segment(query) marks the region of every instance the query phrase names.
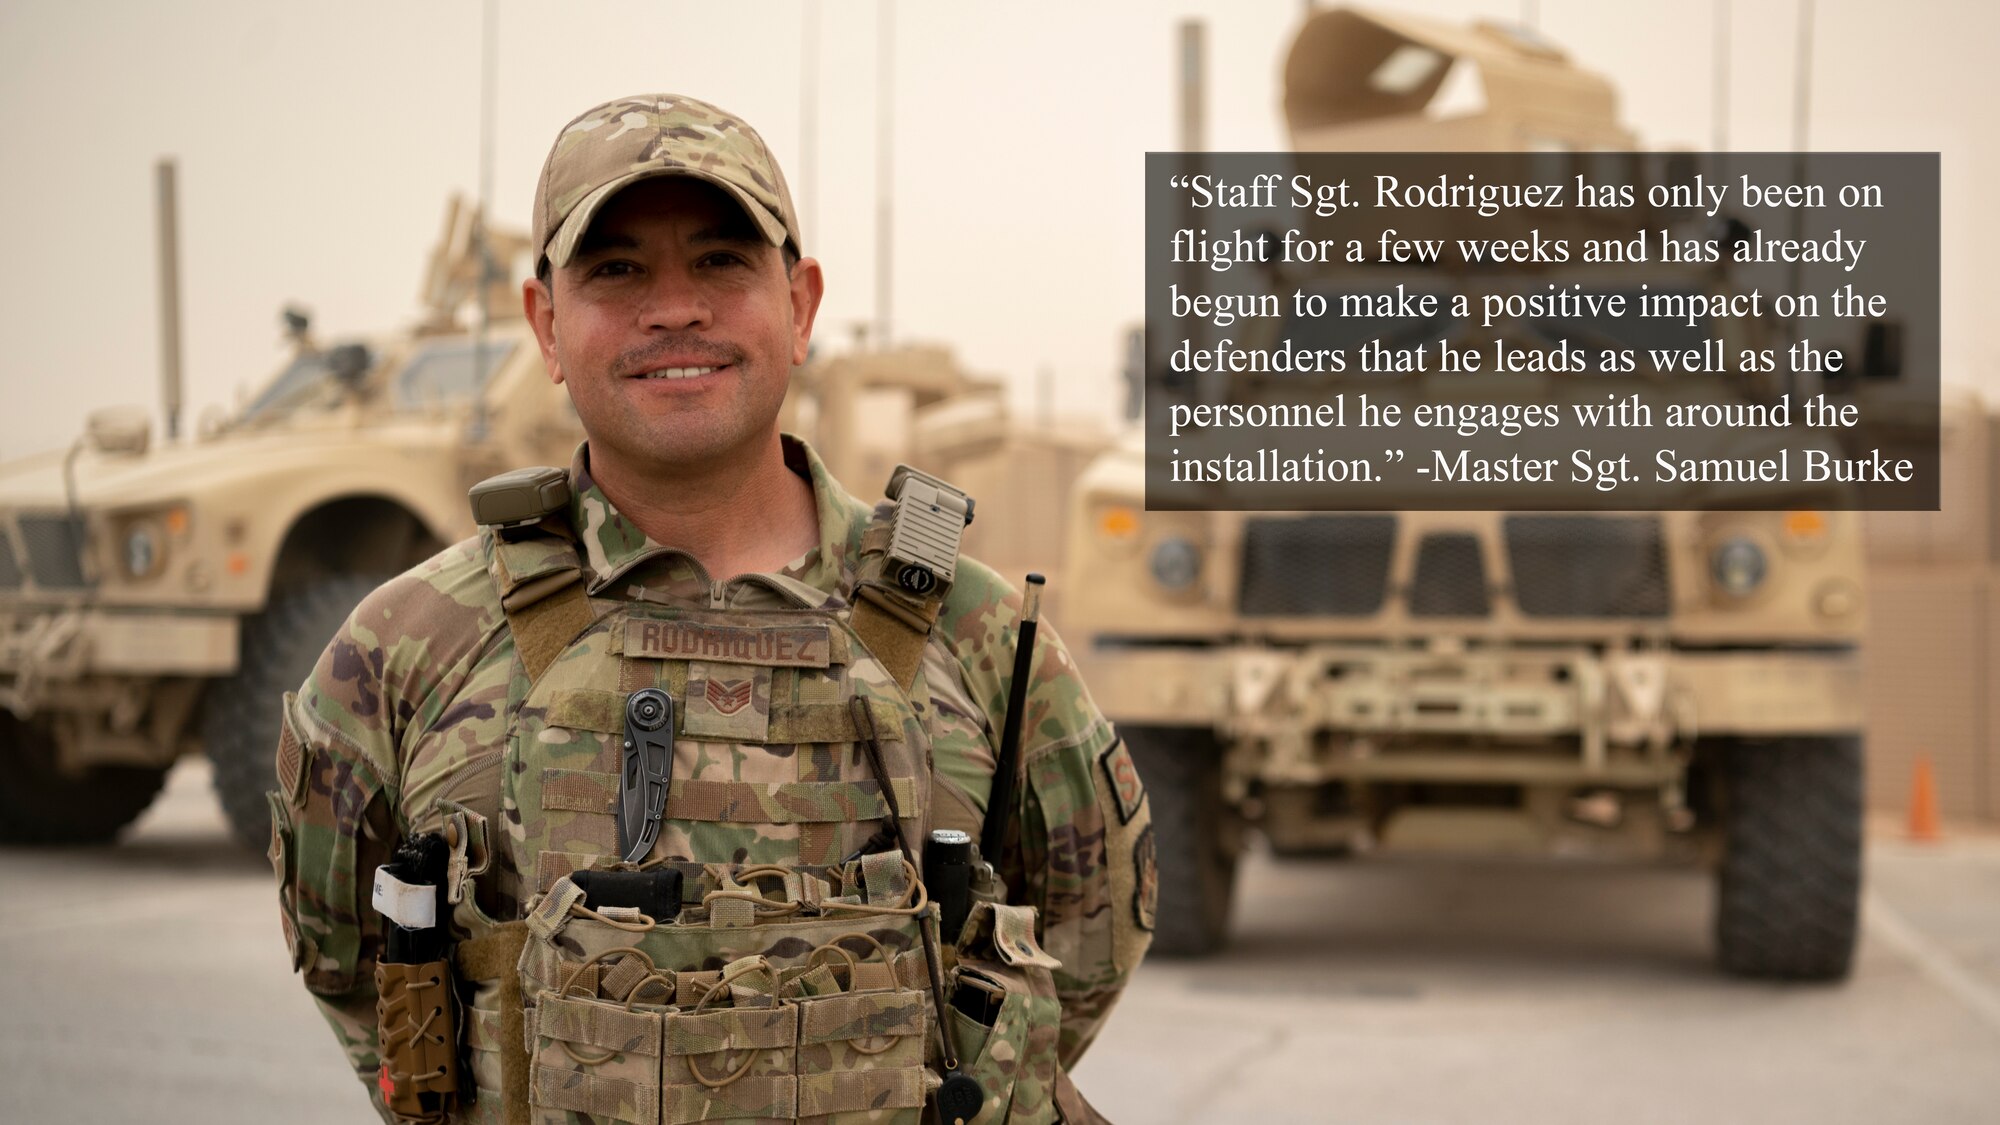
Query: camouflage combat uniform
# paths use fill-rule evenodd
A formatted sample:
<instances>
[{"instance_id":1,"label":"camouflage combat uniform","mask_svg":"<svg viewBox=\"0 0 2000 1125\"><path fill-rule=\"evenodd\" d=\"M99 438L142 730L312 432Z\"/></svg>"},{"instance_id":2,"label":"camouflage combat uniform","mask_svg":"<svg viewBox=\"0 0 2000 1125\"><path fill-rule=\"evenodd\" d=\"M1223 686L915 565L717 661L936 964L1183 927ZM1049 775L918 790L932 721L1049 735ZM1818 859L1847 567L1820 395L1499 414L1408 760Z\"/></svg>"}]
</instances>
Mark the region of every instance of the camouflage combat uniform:
<instances>
[{"instance_id":1,"label":"camouflage combat uniform","mask_svg":"<svg viewBox=\"0 0 2000 1125\"><path fill-rule=\"evenodd\" d=\"M274 803L273 860L281 877L284 923L293 958L364 1082L374 1085L378 1062L373 966L382 949L382 921L368 903L373 870L405 835L440 830L450 807L470 809L497 825L519 814L502 806L501 754L529 687L481 538L459 543L382 586L357 608L287 708ZM1044 626L1024 716L1018 838L1002 863L1011 901L1038 909L1042 947L1061 964L1052 975L1061 1004L1058 1058L1071 1068L1092 1040L1150 940L1153 873L1145 796L1111 727L1093 705L1060 641ZM929 827L961 828L977 837L984 817L1011 675L1018 594L989 568L961 559L908 696L932 738ZM617 513L590 479L586 446L571 465L571 524L578 532L589 598L710 606L713 590L688 555L655 544ZM844 491L805 444L785 438L785 460L814 488L820 543L779 573L827 594L836 609L852 590L870 510ZM547 873L512 871L507 850L498 848L455 920L516 918Z\"/></svg>"}]
</instances>

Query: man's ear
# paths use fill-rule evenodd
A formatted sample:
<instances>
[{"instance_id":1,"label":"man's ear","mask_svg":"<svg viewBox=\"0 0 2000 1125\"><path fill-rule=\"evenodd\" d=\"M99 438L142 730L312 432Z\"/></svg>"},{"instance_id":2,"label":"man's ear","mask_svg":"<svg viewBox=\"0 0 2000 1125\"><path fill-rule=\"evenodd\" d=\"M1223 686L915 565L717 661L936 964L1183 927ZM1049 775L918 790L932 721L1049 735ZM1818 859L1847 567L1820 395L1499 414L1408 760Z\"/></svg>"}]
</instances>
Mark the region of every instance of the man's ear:
<instances>
[{"instance_id":1,"label":"man's ear","mask_svg":"<svg viewBox=\"0 0 2000 1125\"><path fill-rule=\"evenodd\" d=\"M793 319L793 346L792 362L794 366L803 365L808 358L813 325L824 292L824 279L820 264L813 258L802 258L792 267L790 285Z\"/></svg>"},{"instance_id":2,"label":"man's ear","mask_svg":"<svg viewBox=\"0 0 2000 1125\"><path fill-rule=\"evenodd\" d=\"M554 305L551 289L539 279L531 278L523 283L522 292L524 313L536 336L548 375L554 384L563 384L564 377L555 347Z\"/></svg>"}]
</instances>

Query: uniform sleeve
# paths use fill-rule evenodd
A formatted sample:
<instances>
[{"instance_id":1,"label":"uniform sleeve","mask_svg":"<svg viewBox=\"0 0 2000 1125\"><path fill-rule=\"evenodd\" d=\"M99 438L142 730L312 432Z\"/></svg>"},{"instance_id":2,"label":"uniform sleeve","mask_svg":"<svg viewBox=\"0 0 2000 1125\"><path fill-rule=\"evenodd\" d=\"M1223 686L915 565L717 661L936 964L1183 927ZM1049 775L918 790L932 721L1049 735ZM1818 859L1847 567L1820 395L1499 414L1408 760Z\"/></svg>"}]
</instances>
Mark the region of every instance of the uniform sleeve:
<instances>
[{"instance_id":1,"label":"uniform sleeve","mask_svg":"<svg viewBox=\"0 0 2000 1125\"><path fill-rule=\"evenodd\" d=\"M372 1092L379 1064L374 967L384 941L380 919L370 907L373 870L388 859L397 836L380 753L395 761L387 730L373 737L374 751L355 740L357 723L333 729L318 716L330 703L325 679L353 640L344 629L298 694L288 696L278 759L279 792L273 794L273 859L281 884L282 917L294 967L332 1028L357 1075Z\"/></svg>"},{"instance_id":2,"label":"uniform sleeve","mask_svg":"<svg viewBox=\"0 0 2000 1125\"><path fill-rule=\"evenodd\" d=\"M1063 1008L1058 1055L1066 1068L1073 1068L1099 1030L1151 942L1155 879L1149 807L1128 753L1093 701L1061 639L1046 618L1038 628L1037 653L1022 724L1022 779L1013 811L985 808L1012 676L1020 597L983 566L964 564L939 624L958 655L962 700L934 691L938 722L956 736L976 726L981 744L974 755L940 755L937 769L948 787L968 794L984 815L1004 815L1016 828L998 865L1010 888L1010 900L1037 907L1044 949L1062 963L1053 975Z\"/></svg>"},{"instance_id":3,"label":"uniform sleeve","mask_svg":"<svg viewBox=\"0 0 2000 1125\"><path fill-rule=\"evenodd\" d=\"M1060 641L1045 625L1041 631L1037 666L1024 717L1022 755L1025 769L1018 854L1024 900L1037 907L1043 923L1042 946L1062 964L1053 976L1063 1005L1059 1057L1071 1070L1096 1036L1152 940L1155 873L1150 843L1150 811L1130 759L1110 723L1097 710Z\"/></svg>"},{"instance_id":4,"label":"uniform sleeve","mask_svg":"<svg viewBox=\"0 0 2000 1125\"><path fill-rule=\"evenodd\" d=\"M374 970L384 942L383 922L371 905L373 871L387 861L409 824L407 802L429 792L406 793L406 748L430 727L500 614L489 598L476 539L458 545L379 587L354 610L297 693L287 696L276 764L271 857L281 885L282 918L295 969L327 1020L380 1113L375 1084L379 1065Z\"/></svg>"}]
</instances>

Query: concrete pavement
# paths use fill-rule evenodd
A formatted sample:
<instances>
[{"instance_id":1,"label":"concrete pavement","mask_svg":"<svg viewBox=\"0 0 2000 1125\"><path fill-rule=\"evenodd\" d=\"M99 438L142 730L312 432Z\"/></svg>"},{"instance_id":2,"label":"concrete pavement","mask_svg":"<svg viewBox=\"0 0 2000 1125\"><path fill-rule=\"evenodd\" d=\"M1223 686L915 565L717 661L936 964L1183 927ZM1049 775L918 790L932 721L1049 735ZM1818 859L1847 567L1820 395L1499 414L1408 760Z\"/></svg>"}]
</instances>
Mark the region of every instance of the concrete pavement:
<instances>
[{"instance_id":1,"label":"concrete pavement","mask_svg":"<svg viewBox=\"0 0 2000 1125\"><path fill-rule=\"evenodd\" d=\"M1869 855L1866 931L1853 979L1839 986L1776 986L1723 979L1708 963L1709 880L1698 872L1646 867L1385 859L1332 863L1251 858L1242 876L1235 947L1209 962L1149 961L1076 1077L1093 1101L1118 1122L1613 1123L1687 1122L1842 1123L2000 1121L2000 838L1957 836L1931 849L1876 834ZM0 1122L370 1122L374 1116L283 955L267 863L229 844L199 761L179 766L160 802L119 846L66 851L0 850Z\"/></svg>"}]
</instances>

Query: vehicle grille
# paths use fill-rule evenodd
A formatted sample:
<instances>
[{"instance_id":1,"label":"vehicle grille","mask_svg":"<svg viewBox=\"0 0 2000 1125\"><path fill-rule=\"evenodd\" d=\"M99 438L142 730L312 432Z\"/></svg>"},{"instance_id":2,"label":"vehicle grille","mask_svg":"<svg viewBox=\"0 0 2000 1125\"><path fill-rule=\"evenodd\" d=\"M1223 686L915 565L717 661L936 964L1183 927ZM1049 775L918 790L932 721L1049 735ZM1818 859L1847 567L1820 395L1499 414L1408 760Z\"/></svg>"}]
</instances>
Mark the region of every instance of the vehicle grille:
<instances>
[{"instance_id":1,"label":"vehicle grille","mask_svg":"<svg viewBox=\"0 0 2000 1125\"><path fill-rule=\"evenodd\" d=\"M1388 515L1332 515L1300 518L1251 520L1246 524L1239 601L1244 616L1363 616L1379 612L1384 602L1397 519Z\"/></svg>"},{"instance_id":2,"label":"vehicle grille","mask_svg":"<svg viewBox=\"0 0 2000 1125\"><path fill-rule=\"evenodd\" d=\"M1504 534L1515 600L1523 615L1538 617L1658 618L1667 616L1669 605L1665 551L1660 522L1652 517L1560 516L1511 516L1504 519Z\"/></svg>"},{"instance_id":3,"label":"vehicle grille","mask_svg":"<svg viewBox=\"0 0 2000 1125\"><path fill-rule=\"evenodd\" d=\"M1490 607L1486 576L1478 538L1470 533L1434 533L1425 536L1420 543L1408 601L1410 615L1422 617L1471 617L1489 615Z\"/></svg>"},{"instance_id":4,"label":"vehicle grille","mask_svg":"<svg viewBox=\"0 0 2000 1125\"><path fill-rule=\"evenodd\" d=\"M82 588L86 585L81 564L81 534L65 515L24 516L18 518L17 523L30 577L37 586L46 589Z\"/></svg>"},{"instance_id":5,"label":"vehicle grille","mask_svg":"<svg viewBox=\"0 0 2000 1125\"><path fill-rule=\"evenodd\" d=\"M23 575L15 554L12 538L4 528L0 528L0 590L11 590L20 588L23 581Z\"/></svg>"}]
</instances>

